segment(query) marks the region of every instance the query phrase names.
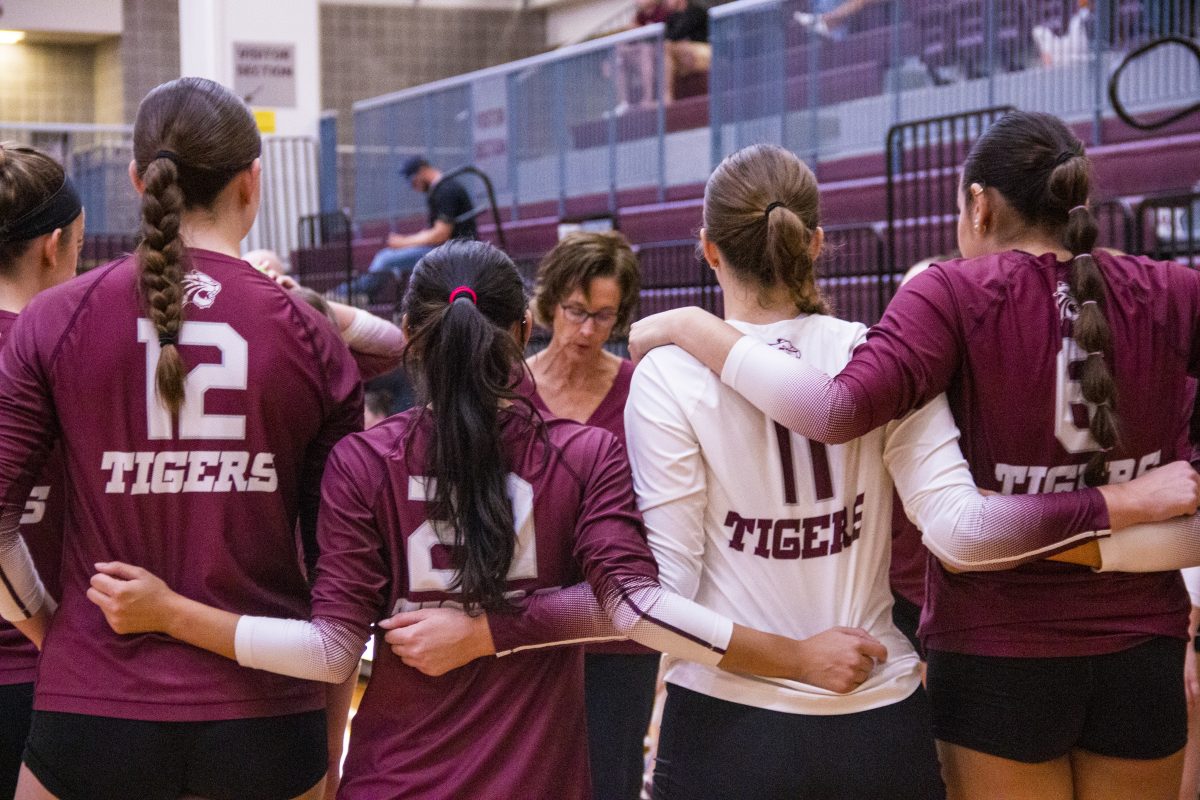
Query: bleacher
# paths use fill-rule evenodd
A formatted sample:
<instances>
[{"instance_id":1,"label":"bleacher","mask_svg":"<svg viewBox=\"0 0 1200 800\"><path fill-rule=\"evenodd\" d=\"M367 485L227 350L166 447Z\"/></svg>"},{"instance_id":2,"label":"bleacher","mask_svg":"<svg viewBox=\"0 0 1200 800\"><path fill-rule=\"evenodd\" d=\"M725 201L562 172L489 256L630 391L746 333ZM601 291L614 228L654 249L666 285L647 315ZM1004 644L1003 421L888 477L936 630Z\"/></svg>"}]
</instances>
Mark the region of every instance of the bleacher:
<instances>
[{"instance_id":1,"label":"bleacher","mask_svg":"<svg viewBox=\"0 0 1200 800\"><path fill-rule=\"evenodd\" d=\"M714 65L708 83L712 92L615 116L610 104L576 96L593 89L606 92L622 46L657 41L658 33L628 34L587 44L584 49L545 56L372 100L356 108L356 212L352 240L299 249L292 258L302 281L322 290L345 281L347 251L354 271L364 271L389 229L410 230L424 226L423 201L395 178L395 164L417 152L447 168L474 152L472 121L458 109L505 92L508 115L531 115L509 125L501 156L478 165L495 170L501 200L500 217L509 252L529 270L553 246L561 219L607 213L642 254L642 314L688 303L720 311L720 292L694 255L704 178L716 159L754 140L775 141L796 151L815 167L822 186L823 219L830 245L817 268L837 314L867 322L876 320L902 272L915 261L954 249L956 171L972 136L949 128L937 161L913 164L889 186L886 131L915 119L977 108L976 99L1001 94L1005 103L1060 112L1089 146L1104 246L1190 259L1193 190L1200 182L1200 114L1153 132L1139 131L1117 120L1093 83L1086 83L1089 65L1043 65L1030 37L1035 24L1065 33L1078 5L1070 0L887 0L868 7L838 38L824 38L791 21L806 0L741 0L712 10ZM1110 0L1093 4L1088 26L1092 62L1111 67L1124 50L1149 38L1137 1ZM1142 79L1138 107L1167 108L1200 89L1200 64L1192 71ZM1074 80L1085 93L1059 110L1044 87ZM380 122L419 108L429 113L420 132L408 123L389 131ZM1197 22L1183 9L1171 32L1196 35ZM480 221L480 237L495 241L496 224ZM387 313L403 288L397 286L377 311ZM892 106L899 109L880 119L868 112ZM531 86L550 93L537 98Z\"/></svg>"}]
</instances>

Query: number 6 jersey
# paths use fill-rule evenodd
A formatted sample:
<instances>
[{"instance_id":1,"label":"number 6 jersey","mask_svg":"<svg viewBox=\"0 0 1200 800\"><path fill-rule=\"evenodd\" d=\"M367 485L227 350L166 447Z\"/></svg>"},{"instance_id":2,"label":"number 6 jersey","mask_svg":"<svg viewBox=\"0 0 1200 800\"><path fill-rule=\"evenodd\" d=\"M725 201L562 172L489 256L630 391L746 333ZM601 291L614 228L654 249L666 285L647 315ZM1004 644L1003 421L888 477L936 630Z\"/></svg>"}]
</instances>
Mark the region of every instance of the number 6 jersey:
<instances>
[{"instance_id":1,"label":"number 6 jersey","mask_svg":"<svg viewBox=\"0 0 1200 800\"><path fill-rule=\"evenodd\" d=\"M327 320L241 260L193 248L183 262L183 324L177 337L186 372L184 405L174 421L157 400L154 375L161 346L137 291L137 259L129 256L39 295L20 316L0 359L0 608L10 619L34 613L41 604L40 589L13 548L15 526L46 454L60 441L65 471L62 600L43 648L35 709L160 721L214 720L294 713L324 707L323 689L310 683L238 667L234 662L158 635L117 636L85 595L96 562L119 560L148 568L184 595L226 609L277 616L307 616L308 592L296 535L297 518L312 532L324 460L335 441L361 427L361 390L357 367Z\"/></svg>"}]
</instances>

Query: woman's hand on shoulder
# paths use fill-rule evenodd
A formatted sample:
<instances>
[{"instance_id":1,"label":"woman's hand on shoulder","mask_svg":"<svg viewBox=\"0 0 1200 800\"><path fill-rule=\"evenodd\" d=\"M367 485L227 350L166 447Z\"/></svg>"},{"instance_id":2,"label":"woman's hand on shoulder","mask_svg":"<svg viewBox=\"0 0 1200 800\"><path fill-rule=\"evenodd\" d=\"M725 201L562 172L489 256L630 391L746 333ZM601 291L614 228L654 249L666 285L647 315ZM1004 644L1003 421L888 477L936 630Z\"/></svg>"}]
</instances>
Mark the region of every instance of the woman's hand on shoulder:
<instances>
[{"instance_id":1,"label":"woman's hand on shoulder","mask_svg":"<svg viewBox=\"0 0 1200 800\"><path fill-rule=\"evenodd\" d=\"M705 318L716 320L714 316L697 307L682 307L646 316L633 323L629 336L629 348L632 359L637 363L651 350L658 347L674 344L681 344L686 335L687 330L696 325L702 325Z\"/></svg>"},{"instance_id":2,"label":"woman's hand on shoulder","mask_svg":"<svg viewBox=\"0 0 1200 800\"><path fill-rule=\"evenodd\" d=\"M91 579L86 597L102 610L109 625L117 634L127 634L168 631L172 613L172 603L178 596L159 578L145 569L120 562L104 562L95 564L97 572Z\"/></svg>"}]
</instances>

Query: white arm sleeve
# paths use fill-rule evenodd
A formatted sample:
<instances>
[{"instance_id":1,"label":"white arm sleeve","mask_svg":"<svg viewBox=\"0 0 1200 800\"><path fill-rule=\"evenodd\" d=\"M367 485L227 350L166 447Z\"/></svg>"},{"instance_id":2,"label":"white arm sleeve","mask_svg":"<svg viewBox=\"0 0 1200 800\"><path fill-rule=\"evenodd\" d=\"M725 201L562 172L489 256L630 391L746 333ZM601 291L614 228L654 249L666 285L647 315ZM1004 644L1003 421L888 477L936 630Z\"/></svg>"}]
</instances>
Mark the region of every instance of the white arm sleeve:
<instances>
[{"instance_id":1,"label":"white arm sleeve","mask_svg":"<svg viewBox=\"0 0 1200 800\"><path fill-rule=\"evenodd\" d=\"M1196 607L1200 607L1200 567L1191 567L1182 570L1182 575L1190 597L1192 606Z\"/></svg>"},{"instance_id":2,"label":"white arm sleeve","mask_svg":"<svg viewBox=\"0 0 1200 800\"><path fill-rule=\"evenodd\" d=\"M19 523L24 507L13 505L5 510L0 522L0 614L6 621L15 622L31 618L46 604L47 596L28 549L19 532Z\"/></svg>"},{"instance_id":3,"label":"white arm sleeve","mask_svg":"<svg viewBox=\"0 0 1200 800\"><path fill-rule=\"evenodd\" d=\"M1099 572L1153 572L1183 569L1186 582L1189 572L1193 573L1192 583L1200 582L1200 576L1191 568L1200 567L1200 515L1191 515L1153 524L1142 524L1130 526L1098 541L1102 563ZM1193 593L1193 605L1200 605L1200 585L1195 585L1197 593ZM1189 584L1189 592L1193 592L1193 585Z\"/></svg>"},{"instance_id":4,"label":"white arm sleeve","mask_svg":"<svg viewBox=\"0 0 1200 800\"><path fill-rule=\"evenodd\" d=\"M940 395L889 427L884 458L909 518L922 530L924 544L940 561L959 571L990 571L1006 569L1047 557L1097 536L1093 530L1064 535L1071 527L1055 515L1060 495L981 496L958 444L959 433L944 395Z\"/></svg>"},{"instance_id":5,"label":"white arm sleeve","mask_svg":"<svg viewBox=\"0 0 1200 800\"><path fill-rule=\"evenodd\" d=\"M358 663L365 648L366 638L342 624L325 618L310 621L265 617L243 616L238 621L235 637L235 656L240 665L298 678L337 684L345 681Z\"/></svg>"},{"instance_id":6,"label":"white arm sleeve","mask_svg":"<svg viewBox=\"0 0 1200 800\"><path fill-rule=\"evenodd\" d=\"M351 350L371 355L398 358L402 356L405 344L403 333L397 326L363 309L355 309L352 322L341 334L342 339Z\"/></svg>"},{"instance_id":7,"label":"white arm sleeve","mask_svg":"<svg viewBox=\"0 0 1200 800\"><path fill-rule=\"evenodd\" d=\"M772 419L804 437L828 444L841 444L853 439L854 402L850 392L825 373L788 354L778 350L751 336L744 336L735 343L722 367L721 380Z\"/></svg>"},{"instance_id":8,"label":"white arm sleeve","mask_svg":"<svg viewBox=\"0 0 1200 800\"><path fill-rule=\"evenodd\" d=\"M664 588L688 599L694 598L700 581L705 543L704 513L707 506L707 477L699 441L662 368L661 356L652 351L634 375L625 409L625 428L633 480L639 508L643 515L648 542L658 565L660 582Z\"/></svg>"}]
</instances>

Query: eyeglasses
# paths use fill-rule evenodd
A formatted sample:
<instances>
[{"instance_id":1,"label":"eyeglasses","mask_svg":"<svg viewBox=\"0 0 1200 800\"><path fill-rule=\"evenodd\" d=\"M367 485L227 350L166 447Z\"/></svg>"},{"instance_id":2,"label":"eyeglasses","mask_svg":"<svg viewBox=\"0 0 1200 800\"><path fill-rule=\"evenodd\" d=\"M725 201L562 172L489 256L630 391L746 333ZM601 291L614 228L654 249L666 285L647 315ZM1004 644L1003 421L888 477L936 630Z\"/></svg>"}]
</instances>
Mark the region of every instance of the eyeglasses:
<instances>
[{"instance_id":1,"label":"eyeglasses","mask_svg":"<svg viewBox=\"0 0 1200 800\"><path fill-rule=\"evenodd\" d=\"M560 304L567 320L575 324L582 325L589 319L593 319L596 325L602 327L612 326L615 322L618 315L616 311L611 309L605 309L595 312L590 312L580 306L571 304Z\"/></svg>"}]
</instances>

